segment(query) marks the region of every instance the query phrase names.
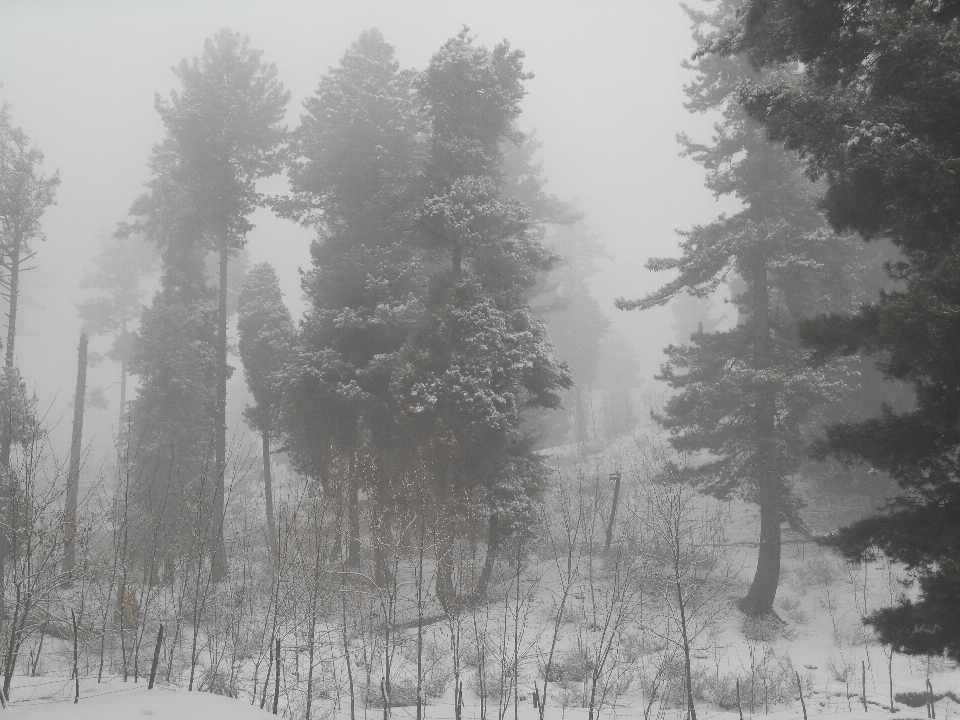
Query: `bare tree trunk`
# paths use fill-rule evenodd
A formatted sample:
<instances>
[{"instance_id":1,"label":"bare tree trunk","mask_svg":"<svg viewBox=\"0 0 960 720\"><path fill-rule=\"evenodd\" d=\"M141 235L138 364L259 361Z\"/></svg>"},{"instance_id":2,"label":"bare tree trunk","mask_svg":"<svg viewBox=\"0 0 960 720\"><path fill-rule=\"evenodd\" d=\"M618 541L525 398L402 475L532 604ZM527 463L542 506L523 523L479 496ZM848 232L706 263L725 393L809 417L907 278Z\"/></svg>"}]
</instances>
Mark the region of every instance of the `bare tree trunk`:
<instances>
[{"instance_id":1,"label":"bare tree trunk","mask_svg":"<svg viewBox=\"0 0 960 720\"><path fill-rule=\"evenodd\" d=\"M216 417L216 481L211 515L213 534L211 578L214 583L222 581L227 575L226 557L223 534L225 507L226 435L226 420L227 340L226 336L227 324L227 271L229 259L229 248L225 238L221 239L219 265L218 321L217 360Z\"/></svg>"},{"instance_id":2,"label":"bare tree trunk","mask_svg":"<svg viewBox=\"0 0 960 720\"><path fill-rule=\"evenodd\" d=\"M5 354L5 368L12 368L14 363L14 356L18 302L21 242L15 239L10 245L9 260L10 264L8 268L10 272L8 284L9 290L9 300L8 321L7 342ZM7 455L0 459L5 465L9 457L9 444L7 444Z\"/></svg>"},{"instance_id":3,"label":"bare tree trunk","mask_svg":"<svg viewBox=\"0 0 960 720\"><path fill-rule=\"evenodd\" d=\"M278 542L274 514L270 448L270 434L265 430L262 434L263 474L265 497L268 541L272 558L275 564L279 562L279 555Z\"/></svg>"},{"instance_id":4,"label":"bare tree trunk","mask_svg":"<svg viewBox=\"0 0 960 720\"><path fill-rule=\"evenodd\" d=\"M781 531L780 482L777 474L776 449L776 399L769 381L758 384L755 406L755 433L759 472L760 538L758 564L752 584L746 596L739 601L739 608L750 617L760 617L772 613L779 582L781 558ZM770 352L769 288L765 254L759 250L751 280L753 299L752 320L755 326L755 371L762 373L770 366Z\"/></svg>"},{"instance_id":5,"label":"bare tree trunk","mask_svg":"<svg viewBox=\"0 0 960 720\"><path fill-rule=\"evenodd\" d=\"M686 602L683 596L680 565L681 561L680 536L679 518L680 508L678 507L677 525L675 530L674 567L675 586L679 612L684 658L685 679L689 720L697 720L692 688L692 670L690 652L690 643L687 629L686 608Z\"/></svg>"},{"instance_id":6,"label":"bare tree trunk","mask_svg":"<svg viewBox=\"0 0 960 720\"><path fill-rule=\"evenodd\" d=\"M120 386L119 419L118 422L118 434L123 430L125 423L126 395L127 369L127 364L126 347L122 346L124 351L121 355ZM122 324L121 337L126 338L127 332L127 325L125 319Z\"/></svg>"},{"instance_id":7,"label":"bare tree trunk","mask_svg":"<svg viewBox=\"0 0 960 720\"><path fill-rule=\"evenodd\" d=\"M88 338L86 334L81 334L79 348L78 372L74 404L74 416L69 471L66 492L65 523L65 539L62 569L68 576L74 572L76 565L76 520L78 500L79 479L82 449L82 436L86 382Z\"/></svg>"},{"instance_id":8,"label":"bare tree trunk","mask_svg":"<svg viewBox=\"0 0 960 720\"><path fill-rule=\"evenodd\" d=\"M457 614L466 606L474 605L482 601L486 594L500 548L500 522L498 513L494 511L490 516L488 527L487 549L480 575L475 586L468 595L462 596L456 591L453 580L454 564L454 556L452 546L452 537L448 537L438 544L438 554L436 588L437 598L447 615Z\"/></svg>"},{"instance_id":9,"label":"bare tree trunk","mask_svg":"<svg viewBox=\"0 0 960 720\"><path fill-rule=\"evenodd\" d=\"M18 302L21 240L15 236L10 244L9 263L9 277L7 284L9 295L8 326L4 368L7 373L13 369ZM3 426L0 435L0 470L6 471L9 467L12 438L12 423L11 410L8 406L0 419ZM5 562L8 549L5 542L0 539L0 619L6 619L7 615L4 599L5 591ZM7 473L3 473L0 482L5 484L13 482ZM3 488L4 492L8 491L13 492L13 488ZM7 401L13 403L12 394ZM14 388L9 388L10 393L14 392Z\"/></svg>"}]
</instances>

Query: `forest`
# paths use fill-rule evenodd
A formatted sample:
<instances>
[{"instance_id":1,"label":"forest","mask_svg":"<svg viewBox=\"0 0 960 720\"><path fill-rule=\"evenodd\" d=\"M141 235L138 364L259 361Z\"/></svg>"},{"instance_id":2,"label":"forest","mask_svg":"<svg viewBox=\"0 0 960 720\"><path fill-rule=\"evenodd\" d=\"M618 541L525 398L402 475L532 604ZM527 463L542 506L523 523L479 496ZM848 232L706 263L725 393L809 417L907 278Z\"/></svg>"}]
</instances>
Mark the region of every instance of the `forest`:
<instances>
[{"instance_id":1,"label":"forest","mask_svg":"<svg viewBox=\"0 0 960 720\"><path fill-rule=\"evenodd\" d=\"M365 29L318 77L290 127L291 95L277 66L242 32L223 28L172 69L176 89L153 100L159 123L142 188L129 187L128 212L100 235L82 270L69 452L57 444L47 403L17 358L31 269L46 262L44 218L67 183L4 103L0 112L0 277L7 318L0 394L0 706L15 709L150 688L216 694L289 718L679 718L862 713L957 712L960 671L960 273L960 3L931 0L713 0L683 8L697 50L685 63L684 108L712 122L708 140L679 133L679 151L725 210L679 229L673 255L646 259L653 285L617 287L615 308L601 306L591 287L608 251L579 202L554 193L541 158L548 148L522 114L535 69L509 39L487 45L465 25L414 70L378 28ZM264 212L309 234L309 265L300 269L301 317L287 305L275 262L250 261L249 237ZM673 313L672 341L650 383L609 315L651 313L664 306ZM109 443L91 442L90 416L100 410L115 418Z\"/></svg>"}]
</instances>

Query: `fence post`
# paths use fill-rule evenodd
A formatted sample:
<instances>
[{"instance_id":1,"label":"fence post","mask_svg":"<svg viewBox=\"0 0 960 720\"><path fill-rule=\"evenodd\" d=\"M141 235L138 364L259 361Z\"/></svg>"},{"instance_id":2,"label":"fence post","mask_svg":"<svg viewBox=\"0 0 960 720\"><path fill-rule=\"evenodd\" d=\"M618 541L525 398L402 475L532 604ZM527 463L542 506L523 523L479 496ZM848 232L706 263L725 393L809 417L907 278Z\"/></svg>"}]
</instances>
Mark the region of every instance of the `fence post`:
<instances>
[{"instance_id":1,"label":"fence post","mask_svg":"<svg viewBox=\"0 0 960 720\"><path fill-rule=\"evenodd\" d=\"M148 690L153 688L161 649L161 645L163 637L163 626L161 622L159 628L149 679Z\"/></svg>"}]
</instances>

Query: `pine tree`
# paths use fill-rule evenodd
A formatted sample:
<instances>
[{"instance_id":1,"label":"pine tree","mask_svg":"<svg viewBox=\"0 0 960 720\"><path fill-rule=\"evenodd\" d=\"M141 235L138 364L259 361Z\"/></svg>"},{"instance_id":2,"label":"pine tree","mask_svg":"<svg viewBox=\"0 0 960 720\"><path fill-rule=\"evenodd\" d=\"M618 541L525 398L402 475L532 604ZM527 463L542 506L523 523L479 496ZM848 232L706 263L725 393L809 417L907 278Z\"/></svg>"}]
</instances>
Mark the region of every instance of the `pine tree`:
<instances>
[{"instance_id":1,"label":"pine tree","mask_svg":"<svg viewBox=\"0 0 960 720\"><path fill-rule=\"evenodd\" d=\"M601 236L591 230L581 213L573 206L546 192L547 180L543 174L543 163L533 159L543 144L530 131L519 145L509 141L502 142L504 185L502 192L504 198L518 200L526 207L532 227L529 231L539 233L540 240L560 257L548 272L542 273L535 288L530 293L531 310L543 318L556 355L570 366L571 377L576 387L560 391L563 407L530 414L527 421L538 438L538 444L547 446L565 442L572 418L576 419L581 392L589 392L597 373L601 344L610 324L589 290L589 279L596 271L596 261L607 257L599 241Z\"/></svg>"},{"instance_id":2,"label":"pine tree","mask_svg":"<svg viewBox=\"0 0 960 720\"><path fill-rule=\"evenodd\" d=\"M878 516L855 523L834 536L834 542L849 558L868 558L878 551L907 565L919 580L920 597L874 612L868 619L883 641L909 654L945 653L960 660L960 598L958 449L960 445L960 367L957 363L960 260L960 205L957 201L957 173L960 144L956 66L960 56L960 11L955 3L851 0L843 3L820 1L799 4L777 0L747 0L739 27L704 50L723 53L745 52L757 66L794 68L793 73L773 72L740 90L744 104L774 137L803 152L809 174L827 182L824 206L834 228L858 231L864 239L889 238L904 255L888 268L899 285L852 315L828 315L805 324L801 332L822 359L862 352L873 355L887 377L912 384L916 402L911 409L886 408L875 418L842 422L829 428L817 451L851 463L864 463L892 475L902 490Z\"/></svg>"},{"instance_id":3,"label":"pine tree","mask_svg":"<svg viewBox=\"0 0 960 720\"><path fill-rule=\"evenodd\" d=\"M670 346L659 378L676 391L658 419L671 432L674 448L689 453L708 451L710 457L690 471L707 492L723 497L737 491L760 506L759 559L753 583L739 606L751 618L772 613L780 575L781 525L784 516L797 520L797 501L789 484L804 455L803 432L812 407L842 392L839 368L809 368L797 338L796 321L824 309L828 298L833 307L846 307L851 295L843 280L853 261L850 242L829 232L816 205L815 187L801 175L796 157L765 138L763 132L731 96L740 80L753 74L742 59L705 56L693 66L698 76L687 88L689 110L721 109L723 116L711 145L699 145L682 136L685 153L707 169L707 185L716 195L731 194L743 203L743 210L683 233L681 258L649 260L647 268L657 271L677 271L677 278L639 301L617 301L620 309L644 309L664 304L681 291L705 298L733 274L742 279L745 289L731 298L741 313L737 327L724 332L693 334L690 345ZM725 1L712 16L693 14L696 38L702 43L732 24L737 3Z\"/></svg>"},{"instance_id":4,"label":"pine tree","mask_svg":"<svg viewBox=\"0 0 960 720\"><path fill-rule=\"evenodd\" d=\"M418 229L431 269L424 313L403 352L403 369L394 382L409 433L425 458L437 521L438 546L445 548L438 559L437 597L448 612L483 594L502 540L530 519L542 478L542 467L521 424L523 410L530 407L558 407L558 390L571 384L567 369L554 358L542 322L532 317L527 298L538 279L558 259L541 243L541 232L521 201L504 197L503 141L523 141L514 127L524 93L523 53L511 49L506 40L491 50L475 45L466 28L445 43L416 82L418 94L427 109L432 132L424 179L425 195L418 214ZM486 525L487 555L473 591L463 598L454 588L455 545L482 524Z\"/></svg>"},{"instance_id":5,"label":"pine tree","mask_svg":"<svg viewBox=\"0 0 960 720\"><path fill-rule=\"evenodd\" d=\"M140 316L142 308L142 279L144 274L154 271L157 258L143 239L131 236L122 229L119 235L101 236L99 252L93 257L93 267L85 272L81 282L81 288L95 291L77 306L83 325L82 330L93 335L112 334L114 339L107 357L120 364L120 392L118 432L122 430L127 407L126 396L128 369L132 354L134 333L127 327ZM103 391L91 392L95 396Z\"/></svg>"},{"instance_id":6,"label":"pine tree","mask_svg":"<svg viewBox=\"0 0 960 720\"><path fill-rule=\"evenodd\" d=\"M148 212L145 224L167 223L166 232L176 234L178 221L190 223L193 236L206 249L215 253L219 262L215 425L216 429L216 477L212 515L214 581L222 580L226 573L226 558L221 536L224 517L226 453L227 312L229 260L244 247L246 234L252 227L247 217L264 202L256 187L256 181L281 171L280 146L286 134L280 124L290 95L276 79L276 67L261 62L261 53L251 48L248 39L225 29L206 42L203 57L189 62L185 59L173 70L184 87L181 93L172 92L168 102L156 97L155 105L168 134L154 152L154 194L176 195L181 204L158 203L142 208ZM164 204L169 215L161 219L157 212ZM181 219L172 223L175 214Z\"/></svg>"},{"instance_id":7,"label":"pine tree","mask_svg":"<svg viewBox=\"0 0 960 720\"><path fill-rule=\"evenodd\" d=\"M32 241L45 240L40 221L46 209L56 201L56 190L61 182L57 171L50 178L40 173L44 158L43 154L20 128L13 126L8 104L4 103L0 108L0 265L6 273L0 272L0 284L6 289L9 302L4 371L11 376L3 385L16 395L20 384L19 374L15 368L15 342L17 328L20 274L25 264L35 256ZM11 445L19 431L10 424L18 412L12 406L22 403L12 395L5 395L2 400L7 409L2 411L3 419L0 425L0 466L7 468L9 464Z\"/></svg>"},{"instance_id":8,"label":"pine tree","mask_svg":"<svg viewBox=\"0 0 960 720\"><path fill-rule=\"evenodd\" d=\"M165 561L169 578L174 558L195 552L198 543L209 549L213 537L194 537L197 516L203 519L202 527L210 528L216 475L215 429L216 409L216 294L203 271L201 249L194 243L180 243L163 249L193 250L195 263L164 263L161 285L150 306L143 311L130 362L130 371L139 377L138 395L130 402L129 419L121 433L122 478L128 486L134 515L127 520L134 531L130 547L146 566L156 569L157 559Z\"/></svg>"},{"instance_id":9,"label":"pine tree","mask_svg":"<svg viewBox=\"0 0 960 720\"><path fill-rule=\"evenodd\" d=\"M422 309L423 279L415 247L409 242L411 209L415 200L426 128L411 93L412 73L400 70L392 48L377 30L368 30L346 51L339 64L321 78L316 93L303 103L307 112L293 136L291 178L293 197L279 205L282 212L317 228L318 236L311 245L312 265L302 284L312 304L304 319L296 355L284 379L282 423L290 456L300 471L319 482L338 502L349 539L347 551L349 563L359 562L359 498L361 488L382 512L389 512L401 485L403 446L390 386L402 347Z\"/></svg>"},{"instance_id":10,"label":"pine tree","mask_svg":"<svg viewBox=\"0 0 960 720\"><path fill-rule=\"evenodd\" d=\"M261 435L268 542L274 562L278 561L279 553L274 516L271 469L271 442L275 437L280 406L280 378L284 369L288 364L296 337L296 330L288 310L283 302L278 279L272 267L265 262L253 267L245 278L238 299L238 314L239 350L247 383L255 402L244 410L244 417L248 424Z\"/></svg>"}]
</instances>

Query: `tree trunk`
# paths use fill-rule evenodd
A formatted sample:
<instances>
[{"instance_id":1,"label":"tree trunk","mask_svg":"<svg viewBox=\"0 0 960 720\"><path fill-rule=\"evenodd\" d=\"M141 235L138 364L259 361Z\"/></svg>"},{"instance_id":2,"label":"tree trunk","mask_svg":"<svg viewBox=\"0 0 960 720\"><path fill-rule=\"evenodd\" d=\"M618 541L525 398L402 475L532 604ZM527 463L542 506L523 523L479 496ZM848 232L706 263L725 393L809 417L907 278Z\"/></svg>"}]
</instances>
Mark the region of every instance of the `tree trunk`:
<instances>
[{"instance_id":1,"label":"tree trunk","mask_svg":"<svg viewBox=\"0 0 960 720\"><path fill-rule=\"evenodd\" d=\"M348 480L347 496L348 514L347 561L347 566L352 569L360 568L362 547L360 536L361 528L360 524L359 491L359 484L356 465L354 464Z\"/></svg>"},{"instance_id":2,"label":"tree trunk","mask_svg":"<svg viewBox=\"0 0 960 720\"><path fill-rule=\"evenodd\" d=\"M673 539L675 544L674 551L674 566L675 586L679 611L684 658L685 681L687 698L688 720L697 720L696 712L692 688L692 671L690 651L690 644L687 627L686 610L686 602L683 596L680 566L681 561L680 534L680 527L675 525L676 533ZM678 504L677 513L681 511Z\"/></svg>"},{"instance_id":3,"label":"tree trunk","mask_svg":"<svg viewBox=\"0 0 960 720\"><path fill-rule=\"evenodd\" d=\"M213 534L211 580L216 583L225 579L227 574L225 546L223 540L223 531L225 511L226 422L227 340L226 336L227 324L227 272L229 257L229 247L225 238L221 240L219 266L217 365L216 412L216 482L211 513Z\"/></svg>"},{"instance_id":4,"label":"tree trunk","mask_svg":"<svg viewBox=\"0 0 960 720\"><path fill-rule=\"evenodd\" d=\"M20 243L15 240L11 244L10 256L9 299L7 341L4 366L7 372L13 369L18 301L20 261ZM4 430L0 439L0 467L5 469L9 467L12 438L12 420L9 406L3 414ZM14 388L10 388L10 393L14 392ZM11 397L7 402L13 402Z\"/></svg>"},{"instance_id":5,"label":"tree trunk","mask_svg":"<svg viewBox=\"0 0 960 720\"><path fill-rule=\"evenodd\" d=\"M493 571L497 555L499 554L500 529L499 514L491 511L488 529L487 548L483 566L476 584L470 593L461 596L456 590L453 578L454 568L453 539L451 534L439 545L437 568L436 591L437 599L446 614L452 617L465 607L481 602L485 596Z\"/></svg>"},{"instance_id":6,"label":"tree trunk","mask_svg":"<svg viewBox=\"0 0 960 720\"><path fill-rule=\"evenodd\" d=\"M454 242L451 249L451 267L455 280L459 281L462 277L462 251L459 242Z\"/></svg>"},{"instance_id":7,"label":"tree trunk","mask_svg":"<svg viewBox=\"0 0 960 720\"><path fill-rule=\"evenodd\" d=\"M82 436L86 380L88 339L86 333L80 336L77 382L75 394L73 427L69 471L66 492L65 523L65 542L62 569L65 574L73 573L76 565L76 520L78 500L79 480L82 449Z\"/></svg>"},{"instance_id":8,"label":"tree trunk","mask_svg":"<svg viewBox=\"0 0 960 720\"><path fill-rule=\"evenodd\" d=\"M122 434L125 423L126 393L126 385L127 377L126 364L127 360L126 347L122 347L123 351L121 354L120 385L120 399L118 429L118 435ZM126 319L122 323L121 337L126 338L127 330Z\"/></svg>"},{"instance_id":9,"label":"tree trunk","mask_svg":"<svg viewBox=\"0 0 960 720\"><path fill-rule=\"evenodd\" d=\"M759 473L760 537L758 561L755 577L747 594L739 603L740 609L751 618L772 614L779 581L781 558L781 530L780 485L777 469L776 428L776 400L772 385L767 381L758 385L755 406L755 434ZM756 332L755 343L755 370L762 374L770 365L769 287L765 255L760 251L751 281L754 300L752 311Z\"/></svg>"},{"instance_id":10,"label":"tree trunk","mask_svg":"<svg viewBox=\"0 0 960 720\"><path fill-rule=\"evenodd\" d=\"M263 474L265 496L268 542L272 558L275 564L279 562L279 552L274 513L270 452L270 434L265 430L262 434Z\"/></svg>"},{"instance_id":11,"label":"tree trunk","mask_svg":"<svg viewBox=\"0 0 960 720\"><path fill-rule=\"evenodd\" d=\"M15 238L10 247L10 262L8 328L7 335L7 343L5 355L5 368L13 368L18 302L18 292L20 264L20 243Z\"/></svg>"}]
</instances>

